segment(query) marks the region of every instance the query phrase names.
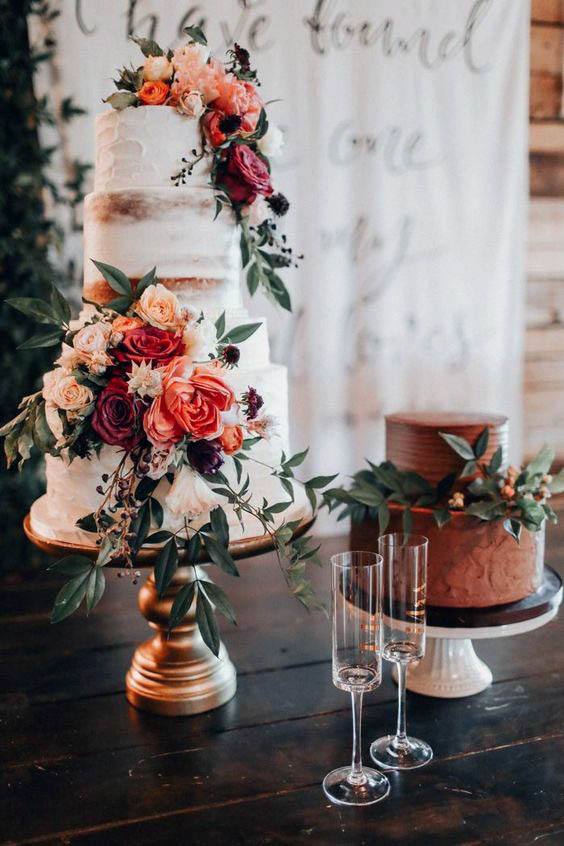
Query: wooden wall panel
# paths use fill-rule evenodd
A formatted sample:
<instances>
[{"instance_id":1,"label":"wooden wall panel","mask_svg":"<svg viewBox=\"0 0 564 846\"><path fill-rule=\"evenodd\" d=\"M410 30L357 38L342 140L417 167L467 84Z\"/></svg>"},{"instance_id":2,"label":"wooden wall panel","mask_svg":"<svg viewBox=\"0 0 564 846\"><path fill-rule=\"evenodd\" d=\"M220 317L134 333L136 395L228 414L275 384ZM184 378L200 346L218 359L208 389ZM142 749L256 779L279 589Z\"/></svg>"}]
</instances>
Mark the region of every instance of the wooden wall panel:
<instances>
[{"instance_id":1,"label":"wooden wall panel","mask_svg":"<svg viewBox=\"0 0 564 846\"><path fill-rule=\"evenodd\" d=\"M564 118L563 95L564 39L564 0L532 0L530 102L530 177L531 199L529 223L527 303L527 327L525 347L524 384L525 453L529 457L546 442L552 443L557 451L559 463L564 463Z\"/></svg>"}]
</instances>

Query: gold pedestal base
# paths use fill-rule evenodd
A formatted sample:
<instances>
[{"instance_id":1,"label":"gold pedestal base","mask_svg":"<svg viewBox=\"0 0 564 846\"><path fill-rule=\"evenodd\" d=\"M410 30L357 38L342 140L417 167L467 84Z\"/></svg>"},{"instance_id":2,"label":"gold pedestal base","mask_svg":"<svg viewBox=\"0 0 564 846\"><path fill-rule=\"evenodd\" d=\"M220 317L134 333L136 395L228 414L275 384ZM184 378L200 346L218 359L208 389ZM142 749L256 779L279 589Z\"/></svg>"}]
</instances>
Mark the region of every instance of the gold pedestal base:
<instances>
[{"instance_id":1,"label":"gold pedestal base","mask_svg":"<svg viewBox=\"0 0 564 846\"><path fill-rule=\"evenodd\" d=\"M152 573L140 591L139 604L142 613L156 633L154 638L141 644L134 653L132 664L126 676L126 695L129 702L135 707L165 716L182 716L198 714L223 705L233 697L236 691L236 672L222 643L219 658L215 657L202 640L195 618L195 604L189 611L181 624L172 631L168 632L168 619L171 607L179 590L195 577L194 568L187 567L178 569L164 596L159 600L154 578Z\"/></svg>"},{"instance_id":2,"label":"gold pedestal base","mask_svg":"<svg viewBox=\"0 0 564 846\"><path fill-rule=\"evenodd\" d=\"M236 672L222 643L217 659L203 641L196 623L194 609L189 610L181 625L169 633L168 620L171 607L178 592L188 582L201 575L200 567L184 566L178 568L163 598L159 599L152 573L140 591L139 604L142 613L156 633L154 638L143 643L135 652L131 666L126 676L126 693L128 701L137 708L165 716L178 716L198 714L221 706L231 699L236 691ZM29 540L52 557L79 554L95 559L99 550L94 544L75 543L42 536L33 531L29 513L24 520L24 530ZM274 549L270 535L234 540L229 548L234 558L248 558ZM137 564L152 565L158 554L158 548L144 548L138 553ZM313 524L314 518L304 520L294 531L294 538L305 534Z\"/></svg>"}]
</instances>

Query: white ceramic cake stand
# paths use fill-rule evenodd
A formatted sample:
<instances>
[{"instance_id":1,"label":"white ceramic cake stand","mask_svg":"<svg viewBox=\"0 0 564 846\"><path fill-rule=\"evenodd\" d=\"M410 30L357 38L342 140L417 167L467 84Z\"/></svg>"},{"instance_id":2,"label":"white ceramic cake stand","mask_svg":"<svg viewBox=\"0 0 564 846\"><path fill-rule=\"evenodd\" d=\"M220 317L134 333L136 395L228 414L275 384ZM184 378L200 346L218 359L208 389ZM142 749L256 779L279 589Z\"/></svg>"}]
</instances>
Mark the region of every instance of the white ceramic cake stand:
<instances>
[{"instance_id":1,"label":"white ceramic cake stand","mask_svg":"<svg viewBox=\"0 0 564 846\"><path fill-rule=\"evenodd\" d=\"M478 656L474 649L473 640L493 639L528 633L539 628L551 621L557 614L563 595L562 581L555 571L547 567L543 583L539 591L522 601L488 609L450 609L429 608L427 616L427 639L425 657L409 668L407 676L407 688L411 691L424 695L442 698L458 698L480 693L492 683L493 677L491 670ZM393 676L397 680L394 667Z\"/></svg>"}]
</instances>

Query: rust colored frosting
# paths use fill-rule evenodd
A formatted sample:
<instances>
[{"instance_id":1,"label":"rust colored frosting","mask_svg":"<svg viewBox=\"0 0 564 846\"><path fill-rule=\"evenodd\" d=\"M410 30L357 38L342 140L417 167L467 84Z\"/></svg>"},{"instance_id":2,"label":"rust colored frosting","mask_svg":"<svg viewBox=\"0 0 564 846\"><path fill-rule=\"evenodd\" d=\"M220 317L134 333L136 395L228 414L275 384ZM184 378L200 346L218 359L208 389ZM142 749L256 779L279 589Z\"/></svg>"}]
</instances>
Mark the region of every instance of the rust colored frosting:
<instances>
[{"instance_id":1,"label":"rust colored frosting","mask_svg":"<svg viewBox=\"0 0 564 846\"><path fill-rule=\"evenodd\" d=\"M440 530L436 524L431 509L413 508L413 531L429 537L429 554L427 584L427 601L429 605L442 607L481 608L506 604L520 600L538 589L542 580L544 549L544 531L533 533L523 530L519 544L504 530L502 520L486 523L460 512L451 511L451 521ZM442 413L409 413L390 414L386 419L386 457L404 471L415 471L434 484L451 472L460 472L464 463L439 436L440 431L465 437L472 445L484 427L488 426L490 435L485 460L489 460L500 444L503 449L505 463L507 455L508 424L506 417L497 415ZM374 520L352 526L351 548L377 549L378 526ZM390 525L388 531L402 531L402 507L390 502Z\"/></svg>"},{"instance_id":2,"label":"rust colored frosting","mask_svg":"<svg viewBox=\"0 0 564 846\"><path fill-rule=\"evenodd\" d=\"M466 414L451 412L407 412L388 415L385 420L386 430L386 458L397 466L399 470L416 472L434 484L452 472L460 473L465 463L440 436L441 431L463 437L472 445L486 426L489 430L489 439L488 448L482 460L489 461L500 444L503 449L503 463L507 463L508 437L508 421L506 416L487 414Z\"/></svg>"},{"instance_id":3,"label":"rust colored frosting","mask_svg":"<svg viewBox=\"0 0 564 846\"><path fill-rule=\"evenodd\" d=\"M412 509L413 531L429 538L427 584L427 604L440 607L483 608L519 601L537 590L542 582L545 537L544 528L537 534L523 530L519 544L504 530L502 521L481 522L460 512L453 512L451 522L439 530L430 509ZM352 527L351 547L377 550L378 525L367 521ZM402 532L402 508L391 503L389 532Z\"/></svg>"}]
</instances>

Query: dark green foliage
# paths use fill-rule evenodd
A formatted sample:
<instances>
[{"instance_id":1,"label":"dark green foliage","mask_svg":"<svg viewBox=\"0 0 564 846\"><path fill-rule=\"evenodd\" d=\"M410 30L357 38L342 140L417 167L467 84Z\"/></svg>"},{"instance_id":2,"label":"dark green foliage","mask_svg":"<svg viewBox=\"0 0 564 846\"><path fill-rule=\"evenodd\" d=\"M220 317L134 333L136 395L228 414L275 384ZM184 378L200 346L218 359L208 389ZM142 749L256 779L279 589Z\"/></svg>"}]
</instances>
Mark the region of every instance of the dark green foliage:
<instances>
[{"instance_id":1,"label":"dark green foliage","mask_svg":"<svg viewBox=\"0 0 564 846\"><path fill-rule=\"evenodd\" d=\"M15 350L34 335L33 323L5 305L4 300L9 297L49 297L52 282L64 290L66 282L64 276L50 261L50 249L60 237L56 224L45 216L42 193L47 190L55 200L73 207L82 199L82 185L86 166L76 162L76 177L63 187L65 195L48 181L45 170L54 151L41 148L38 137L40 123L54 123L55 119L49 102L35 99L32 86L34 74L43 62L48 61L57 46L49 35L30 52L27 27L27 15L37 15L47 24L58 14L48 3L34 0L0 0L0 56L0 91L2 118L0 122L0 280L0 410L0 425L15 416L20 398L38 389L43 373L57 353L55 345L41 348L28 345L24 356ZM0 506L2 510L5 544L10 546L13 555L3 557L1 567L11 567L15 561L25 560L24 550L30 550L21 530L21 522L31 503L42 491L41 460L35 454L19 475L17 469L7 471L4 456L0 460ZM61 118L67 122L83 112L68 96L62 103Z\"/></svg>"}]
</instances>

